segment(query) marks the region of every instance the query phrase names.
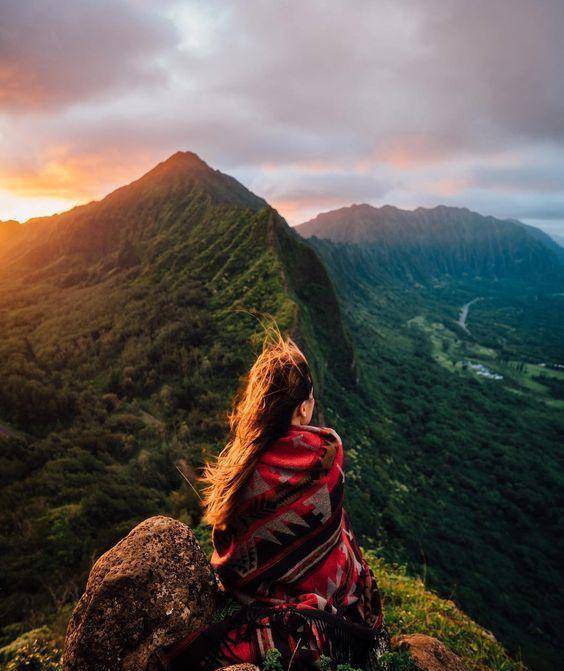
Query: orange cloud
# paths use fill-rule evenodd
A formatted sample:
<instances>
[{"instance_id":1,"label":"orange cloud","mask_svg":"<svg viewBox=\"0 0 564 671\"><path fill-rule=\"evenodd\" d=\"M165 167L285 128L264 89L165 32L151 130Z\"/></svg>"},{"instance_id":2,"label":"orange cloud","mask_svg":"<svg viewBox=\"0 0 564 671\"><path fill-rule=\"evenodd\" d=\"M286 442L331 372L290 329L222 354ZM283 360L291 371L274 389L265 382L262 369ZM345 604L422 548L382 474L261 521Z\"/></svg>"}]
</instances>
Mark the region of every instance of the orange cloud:
<instances>
[{"instance_id":1,"label":"orange cloud","mask_svg":"<svg viewBox=\"0 0 564 671\"><path fill-rule=\"evenodd\" d=\"M439 162L447 157L448 151L427 135L417 134L405 134L383 140L379 147L367 157L357 162L356 166L359 172L368 172L373 169L376 164L383 163L399 169L412 169L426 164Z\"/></svg>"},{"instance_id":2,"label":"orange cloud","mask_svg":"<svg viewBox=\"0 0 564 671\"><path fill-rule=\"evenodd\" d=\"M0 181L2 185L2 191L0 199L0 219L4 218L10 213L21 221L34 216L60 211L85 202L102 197L114 189L135 179L152 167L156 162L154 157L148 152L141 151L126 154L116 151L103 151L72 156L70 146L52 146L34 162L19 163L0 166ZM43 203L45 207L44 212L39 209Z\"/></svg>"},{"instance_id":3,"label":"orange cloud","mask_svg":"<svg viewBox=\"0 0 564 671\"><path fill-rule=\"evenodd\" d=\"M28 86L26 81L22 81L21 74L16 66L9 64L0 64L0 107L12 105L23 108L38 109L43 101L43 93L41 89Z\"/></svg>"},{"instance_id":4,"label":"orange cloud","mask_svg":"<svg viewBox=\"0 0 564 671\"><path fill-rule=\"evenodd\" d=\"M329 195L305 196L306 195L293 198L268 198L269 203L292 225L300 223L320 213L321 212L341 207L345 204L342 197Z\"/></svg>"},{"instance_id":5,"label":"orange cloud","mask_svg":"<svg viewBox=\"0 0 564 671\"><path fill-rule=\"evenodd\" d=\"M122 153L109 151L72 156L68 147L51 147L45 156L38 159L36 164L24 164L0 167L0 178L4 190L14 195L26 197L43 197L79 200L98 197L106 194L107 190L121 185L141 174L146 169L151 168L154 161L148 153L142 152L124 157Z\"/></svg>"},{"instance_id":6,"label":"orange cloud","mask_svg":"<svg viewBox=\"0 0 564 671\"><path fill-rule=\"evenodd\" d=\"M453 196L461 193L472 185L471 179L466 178L445 178L423 184L423 188L428 192L442 196Z\"/></svg>"}]
</instances>

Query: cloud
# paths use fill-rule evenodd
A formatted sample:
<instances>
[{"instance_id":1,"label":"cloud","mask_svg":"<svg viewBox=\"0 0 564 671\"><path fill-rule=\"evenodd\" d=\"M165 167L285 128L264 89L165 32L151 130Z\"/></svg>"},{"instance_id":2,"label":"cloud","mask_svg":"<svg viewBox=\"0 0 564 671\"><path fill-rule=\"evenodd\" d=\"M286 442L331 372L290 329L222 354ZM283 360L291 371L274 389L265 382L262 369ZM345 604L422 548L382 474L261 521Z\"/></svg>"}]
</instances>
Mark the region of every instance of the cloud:
<instances>
[{"instance_id":1,"label":"cloud","mask_svg":"<svg viewBox=\"0 0 564 671\"><path fill-rule=\"evenodd\" d=\"M165 53L179 40L173 24L168 20L143 9L141 5L120 0L97 0L93 3L85 0L3 0L0 12L0 110L13 112L32 111L40 113L74 103L83 104L92 98L137 87L151 87L166 80L166 72L156 59L160 54Z\"/></svg>"},{"instance_id":2,"label":"cloud","mask_svg":"<svg viewBox=\"0 0 564 671\"><path fill-rule=\"evenodd\" d=\"M186 54L186 63L205 82L207 91L239 106L277 126L283 124L290 136L295 129L332 140L326 150L365 152L381 150L404 136L419 138L414 149L432 156L447 152L473 150L518 141L549 137L564 140L564 80L559 75L564 56L564 42L559 38L564 21L564 4L559 1L512 0L503 2L438 0L391 2L296 2L258 3L231 1L229 19L219 22L207 49ZM210 2L210 11L226 3Z\"/></svg>"},{"instance_id":3,"label":"cloud","mask_svg":"<svg viewBox=\"0 0 564 671\"><path fill-rule=\"evenodd\" d=\"M560 155L551 158L543 157L540 161L531 150L527 156L523 156L523 162L518 165L505 165L499 166L484 164L472 169L472 183L481 185L485 189L492 189L507 192L509 199L513 193L529 194L538 193L548 197L555 193L564 193L564 163Z\"/></svg>"},{"instance_id":4,"label":"cloud","mask_svg":"<svg viewBox=\"0 0 564 671\"><path fill-rule=\"evenodd\" d=\"M561 111L564 100L564 80L560 75L564 49L561 33L564 22L564 4L559 0L513 0L509 2L493 2L478 0L468 3L450 1L443 4L444 11L429 12L434 18L426 23L426 37L433 46L432 52L423 69L422 85L432 87L436 94L441 90L445 98L462 101L463 124L474 120L477 128L490 127L506 141L517 133L524 139L554 139L560 142L564 139L564 116Z\"/></svg>"},{"instance_id":5,"label":"cloud","mask_svg":"<svg viewBox=\"0 0 564 671\"><path fill-rule=\"evenodd\" d=\"M69 200L76 199L90 199L96 197L104 183L118 183L129 179L129 170L119 161L119 157L108 149L102 153L82 154L75 155L69 152L67 147L54 146L43 158L41 164L36 167L23 164L20 169L0 167L0 178L3 188L15 195L23 196L61 198Z\"/></svg>"},{"instance_id":6,"label":"cloud","mask_svg":"<svg viewBox=\"0 0 564 671\"><path fill-rule=\"evenodd\" d=\"M303 165L292 165L269 171L254 180L253 188L293 223L298 223L308 216L313 216L320 211L339 207L352 202L363 202L383 197L390 190L390 184L373 176L356 172L352 170L331 171L323 163L315 164L307 163Z\"/></svg>"},{"instance_id":7,"label":"cloud","mask_svg":"<svg viewBox=\"0 0 564 671\"><path fill-rule=\"evenodd\" d=\"M124 1L95 3L13 2L3 9L6 32L0 36L0 82L11 71L13 88L3 86L5 115L0 115L0 178L4 186L28 199L61 195L79 200L96 197L134 178L180 148L193 150L214 166L230 173L273 202L294 224L323 208L358 202L429 205L444 201L505 216L528 216L540 220L548 213L564 220L564 207L560 210L564 188L564 79L559 75L564 58L564 4L559 0L386 0L376 3L366 0L284 0L268 3L250 3L245 0L169 1L163 4Z\"/></svg>"}]
</instances>

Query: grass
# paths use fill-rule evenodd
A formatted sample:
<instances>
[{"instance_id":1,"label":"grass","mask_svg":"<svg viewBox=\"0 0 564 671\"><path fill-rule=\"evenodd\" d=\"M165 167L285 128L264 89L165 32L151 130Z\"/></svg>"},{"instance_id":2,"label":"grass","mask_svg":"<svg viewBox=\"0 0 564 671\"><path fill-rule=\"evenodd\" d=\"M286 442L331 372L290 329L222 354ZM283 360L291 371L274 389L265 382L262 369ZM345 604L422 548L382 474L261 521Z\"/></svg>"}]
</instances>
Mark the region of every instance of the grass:
<instances>
[{"instance_id":1,"label":"grass","mask_svg":"<svg viewBox=\"0 0 564 671\"><path fill-rule=\"evenodd\" d=\"M548 388L532 378L542 375L564 380L564 371L559 371L532 363L526 363L521 371L520 366L522 362L513 360L501 361L496 350L481 345L470 339L460 339L455 333L440 322L432 322L420 315L412 319L407 323L425 331L431 343L433 358L443 367L451 372L462 374L461 367L456 364L462 359L470 359L474 362L484 364L494 372L502 374L504 378L503 385L511 391L515 391L519 393L530 392L552 406L558 408L564 408L564 401L552 397ZM467 370L464 374L476 376L476 374Z\"/></svg>"},{"instance_id":2,"label":"grass","mask_svg":"<svg viewBox=\"0 0 564 671\"><path fill-rule=\"evenodd\" d=\"M366 551L365 555L376 576L383 597L385 621L391 636L423 633L436 638L441 641L461 658L471 671L476 671L488 669L499 671L524 671L526 667L519 661L513 660L490 632L481 627L456 607L452 601L439 597L427 589L421 579L408 575L404 567L387 564L372 551Z\"/></svg>"}]
</instances>

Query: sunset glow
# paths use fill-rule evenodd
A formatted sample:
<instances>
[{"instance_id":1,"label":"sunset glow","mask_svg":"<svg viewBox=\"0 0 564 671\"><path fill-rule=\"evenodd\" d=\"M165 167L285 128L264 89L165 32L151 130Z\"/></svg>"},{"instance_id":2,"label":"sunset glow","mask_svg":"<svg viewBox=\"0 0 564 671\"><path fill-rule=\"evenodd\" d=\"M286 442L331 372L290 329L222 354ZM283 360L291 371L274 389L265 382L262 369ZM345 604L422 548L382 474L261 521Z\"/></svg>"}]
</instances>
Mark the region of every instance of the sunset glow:
<instances>
[{"instance_id":1,"label":"sunset glow","mask_svg":"<svg viewBox=\"0 0 564 671\"><path fill-rule=\"evenodd\" d=\"M177 150L193 150L211 165L233 175L278 208L291 223L298 223L321 210L355 202L465 206L487 214L533 221L546 230L564 232L564 164L562 115L564 92L560 71L564 50L558 27L564 23L564 5L556 0L542 3L525 0L497 4L408 0L398 3L264 3L252 7L248 2L167 3L163 6L120 0L109 5L82 2L3 5L3 25L9 25L0 55L0 220L49 214L95 199L136 178Z\"/></svg>"}]
</instances>

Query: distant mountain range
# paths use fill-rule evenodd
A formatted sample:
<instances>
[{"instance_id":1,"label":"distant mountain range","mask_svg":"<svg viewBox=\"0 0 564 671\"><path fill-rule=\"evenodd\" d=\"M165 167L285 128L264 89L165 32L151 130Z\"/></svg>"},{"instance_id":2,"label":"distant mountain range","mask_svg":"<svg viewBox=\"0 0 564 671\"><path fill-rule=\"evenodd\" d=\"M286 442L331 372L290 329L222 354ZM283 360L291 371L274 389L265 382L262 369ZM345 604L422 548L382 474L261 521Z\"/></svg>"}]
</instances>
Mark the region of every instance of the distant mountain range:
<instances>
[{"instance_id":1,"label":"distant mountain range","mask_svg":"<svg viewBox=\"0 0 564 671\"><path fill-rule=\"evenodd\" d=\"M372 251L371 263L419 280L429 277L452 276L476 276L494 279L513 276L546 278L547 274L561 275L564 262L564 250L541 230L514 220L502 220L489 216L483 216L464 208L440 206L431 209L421 208L412 211L402 210L388 205L377 208L367 204L359 204L320 214L313 219L297 226L296 230L306 238L316 237L344 245L354 245Z\"/></svg>"}]
</instances>

